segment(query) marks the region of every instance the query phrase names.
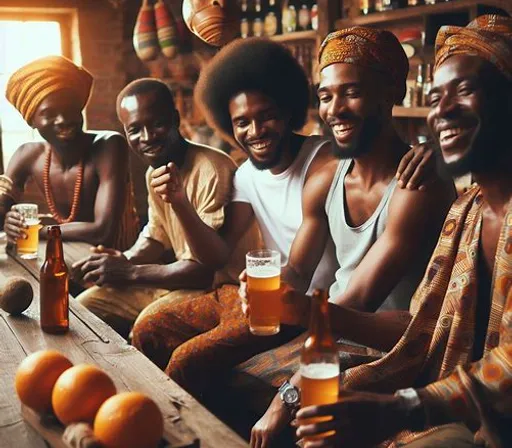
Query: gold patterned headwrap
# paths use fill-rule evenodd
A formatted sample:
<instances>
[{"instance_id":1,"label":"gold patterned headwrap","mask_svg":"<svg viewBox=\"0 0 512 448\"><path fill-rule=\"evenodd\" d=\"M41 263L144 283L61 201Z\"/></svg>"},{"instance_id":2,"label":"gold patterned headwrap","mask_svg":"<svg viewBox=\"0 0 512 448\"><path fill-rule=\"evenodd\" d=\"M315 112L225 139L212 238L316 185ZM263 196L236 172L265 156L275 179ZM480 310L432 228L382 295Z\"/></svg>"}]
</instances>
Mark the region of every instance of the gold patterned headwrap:
<instances>
[{"instance_id":1,"label":"gold patterned headwrap","mask_svg":"<svg viewBox=\"0 0 512 448\"><path fill-rule=\"evenodd\" d=\"M83 108L86 104L90 94L93 80L91 74L83 68L76 66L72 61L60 56L48 56L33 61L17 70L8 80L6 91L6 96L8 100L21 114L29 124L35 111L41 102L50 94L63 89L69 89L75 92Z\"/></svg>"},{"instance_id":2,"label":"gold patterned headwrap","mask_svg":"<svg viewBox=\"0 0 512 448\"><path fill-rule=\"evenodd\" d=\"M336 63L350 63L369 68L387 75L393 81L396 93L395 102L400 104L405 95L406 87L406 81L409 69L408 59L400 43L392 32L363 27L352 27L331 33L324 39L319 50L319 71L330 65Z\"/></svg>"},{"instance_id":3,"label":"gold patterned headwrap","mask_svg":"<svg viewBox=\"0 0 512 448\"><path fill-rule=\"evenodd\" d=\"M450 57L456 55L469 55L478 56L488 61L494 65L504 74L507 79L512 80L512 18L493 15L484 15L475 19L465 27L449 26L442 27L437 34L435 46L436 51L435 70Z\"/></svg>"}]
</instances>

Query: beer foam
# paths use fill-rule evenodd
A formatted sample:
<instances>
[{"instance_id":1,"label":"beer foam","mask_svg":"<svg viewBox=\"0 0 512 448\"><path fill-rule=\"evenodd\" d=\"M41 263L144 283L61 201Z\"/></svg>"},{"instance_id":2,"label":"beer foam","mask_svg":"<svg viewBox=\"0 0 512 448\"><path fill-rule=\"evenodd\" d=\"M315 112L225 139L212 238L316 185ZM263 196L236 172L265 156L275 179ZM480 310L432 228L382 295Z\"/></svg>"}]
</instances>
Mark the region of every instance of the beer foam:
<instances>
[{"instance_id":1,"label":"beer foam","mask_svg":"<svg viewBox=\"0 0 512 448\"><path fill-rule=\"evenodd\" d=\"M329 379L338 376L340 372L340 368L338 364L326 363L318 363L314 364L310 364L306 365L301 363L300 372L301 376L311 379L321 380L325 379Z\"/></svg>"},{"instance_id":2,"label":"beer foam","mask_svg":"<svg viewBox=\"0 0 512 448\"><path fill-rule=\"evenodd\" d=\"M34 225L36 225L40 223L39 219L35 218L36 219L32 218L33 219L26 219L24 220L25 224L29 226Z\"/></svg>"},{"instance_id":3,"label":"beer foam","mask_svg":"<svg viewBox=\"0 0 512 448\"><path fill-rule=\"evenodd\" d=\"M268 278L275 277L280 275L280 268L275 266L248 266L247 269L247 274L254 278Z\"/></svg>"}]
</instances>

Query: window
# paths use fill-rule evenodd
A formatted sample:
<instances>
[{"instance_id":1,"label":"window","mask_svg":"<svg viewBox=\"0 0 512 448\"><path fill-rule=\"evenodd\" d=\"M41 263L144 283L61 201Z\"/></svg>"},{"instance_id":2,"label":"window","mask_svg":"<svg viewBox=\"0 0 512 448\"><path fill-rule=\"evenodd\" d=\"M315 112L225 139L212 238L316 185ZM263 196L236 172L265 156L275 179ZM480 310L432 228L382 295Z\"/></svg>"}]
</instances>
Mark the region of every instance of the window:
<instances>
[{"instance_id":1,"label":"window","mask_svg":"<svg viewBox=\"0 0 512 448\"><path fill-rule=\"evenodd\" d=\"M38 133L28 126L15 108L5 99L5 89L8 79L13 72L23 65L37 58L49 55L62 55L63 49L61 23L56 20L47 21L27 20L2 20L0 15L0 119L3 159L3 166L6 168L12 155L21 144L40 139Z\"/></svg>"}]
</instances>

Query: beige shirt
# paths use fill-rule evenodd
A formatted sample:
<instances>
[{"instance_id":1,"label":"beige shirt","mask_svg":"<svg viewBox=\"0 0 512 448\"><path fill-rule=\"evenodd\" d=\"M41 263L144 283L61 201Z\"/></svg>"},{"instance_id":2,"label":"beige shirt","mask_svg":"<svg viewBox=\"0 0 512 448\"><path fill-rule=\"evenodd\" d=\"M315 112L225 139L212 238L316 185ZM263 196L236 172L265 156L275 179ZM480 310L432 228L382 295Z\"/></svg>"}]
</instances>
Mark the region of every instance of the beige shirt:
<instances>
[{"instance_id":1,"label":"beige shirt","mask_svg":"<svg viewBox=\"0 0 512 448\"><path fill-rule=\"evenodd\" d=\"M203 222L215 230L219 229L224 221L224 207L231 201L233 176L237 168L233 160L226 154L210 147L195 144L188 147L186 156L183 165L180 170L183 180L183 185L190 202ZM149 220L142 232L143 236L160 242L167 249L172 249L177 260L198 260L186 239L182 226L171 205L163 201L150 187L151 175L154 169L150 167L146 173L146 183L148 190ZM216 285L227 283L238 283L238 276L245 266L245 255L247 251L260 247L259 233L256 226L252 225L239 242L228 264L220 271L216 273L214 283Z\"/></svg>"}]
</instances>

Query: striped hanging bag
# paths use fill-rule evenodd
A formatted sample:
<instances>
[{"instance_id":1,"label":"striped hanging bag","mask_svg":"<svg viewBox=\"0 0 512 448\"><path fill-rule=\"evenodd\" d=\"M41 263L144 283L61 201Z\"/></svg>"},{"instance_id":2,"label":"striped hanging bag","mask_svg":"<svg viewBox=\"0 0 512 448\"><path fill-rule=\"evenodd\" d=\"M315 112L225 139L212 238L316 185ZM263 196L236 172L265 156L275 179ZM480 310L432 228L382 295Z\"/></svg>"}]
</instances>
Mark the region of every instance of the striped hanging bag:
<instances>
[{"instance_id":1,"label":"striped hanging bag","mask_svg":"<svg viewBox=\"0 0 512 448\"><path fill-rule=\"evenodd\" d=\"M160 51L160 46L158 40L156 29L154 10L153 6L150 2L150 0L143 0L142 5L137 17L133 35L133 43L136 54L143 61L147 61L155 59L158 55Z\"/></svg>"},{"instance_id":2,"label":"striped hanging bag","mask_svg":"<svg viewBox=\"0 0 512 448\"><path fill-rule=\"evenodd\" d=\"M154 7L158 40L162 53L168 58L173 58L178 52L178 43L176 23L170 11L166 6L163 0L157 0Z\"/></svg>"}]
</instances>

